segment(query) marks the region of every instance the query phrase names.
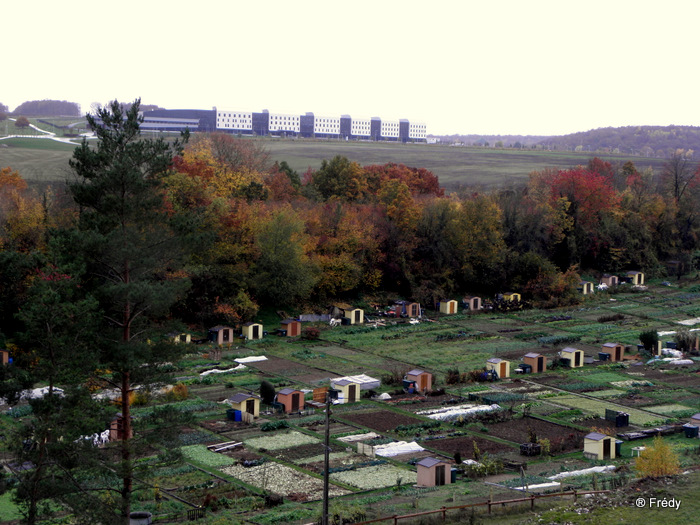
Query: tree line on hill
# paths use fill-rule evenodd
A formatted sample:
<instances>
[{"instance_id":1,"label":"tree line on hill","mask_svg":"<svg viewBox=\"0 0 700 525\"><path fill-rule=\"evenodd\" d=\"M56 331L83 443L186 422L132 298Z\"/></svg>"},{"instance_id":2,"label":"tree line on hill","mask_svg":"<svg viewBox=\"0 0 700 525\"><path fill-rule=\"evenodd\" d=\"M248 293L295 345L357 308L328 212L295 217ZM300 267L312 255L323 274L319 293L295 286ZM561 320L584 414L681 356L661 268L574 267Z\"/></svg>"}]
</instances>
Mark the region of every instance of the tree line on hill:
<instances>
[{"instance_id":1,"label":"tree line on hill","mask_svg":"<svg viewBox=\"0 0 700 525\"><path fill-rule=\"evenodd\" d=\"M189 282L188 292L176 306L177 316L189 323L243 322L252 319L261 306L318 306L335 299L352 299L388 292L429 304L448 297L474 293L490 296L509 288L522 292L527 298L548 306L575 301L579 276L638 269L652 276L664 275L667 260L686 270L694 266L700 229L697 207L700 176L690 151L678 150L670 156L662 173L638 171L632 161L616 164L592 158L584 165L564 170L548 169L531 174L528 183L485 192L464 188L447 196L430 170L397 164L363 166L341 155L322 162L320 169L299 174L283 162L271 162L268 152L258 143L218 133L194 135L157 178L163 209L187 222L199 221L198 239L204 239L183 270ZM70 227L81 209L60 187L38 196L7 166L0 179L3 202L0 217L4 277L0 286L2 329L11 330L12 320L37 266L42 264L56 229Z\"/></svg>"},{"instance_id":2,"label":"tree line on hill","mask_svg":"<svg viewBox=\"0 0 700 525\"><path fill-rule=\"evenodd\" d=\"M488 295L514 289L543 308L579 302L577 288L582 270L590 274L639 269L651 276L665 275L664 261L672 258L687 269L695 265L700 231L698 208L700 173L687 150L674 151L662 173L639 172L631 161L617 165L594 158L574 169L533 172L527 184L485 192L465 189L447 196L430 170L397 164L362 166L341 155L322 162L320 169L298 174L283 161L274 163L260 144L225 134L199 134L174 143L140 136L139 100L127 110L116 101L87 119L98 135L97 145L82 142L69 163L75 177L65 185L37 194L10 166L0 169L0 344L13 352L13 367L0 366L0 395L13 403L21 390L39 382L48 386L46 395L30 402L34 413L9 439L13 454L19 462L29 462L35 467L17 475L17 496L23 503L28 524L39 521L42 500L55 499L92 522L127 523L137 484L141 447L161 450L160 464L177 460L177 424L185 415L164 406L132 422L131 408L138 392L150 392L146 386L167 379L181 350L162 335L174 330L253 321L261 306L312 309L339 299L358 301L393 294L428 304L467 293ZM81 439L110 426L118 408L115 444L102 451ZM107 387L117 392L114 401L96 400L90 393Z\"/></svg>"},{"instance_id":3,"label":"tree line on hill","mask_svg":"<svg viewBox=\"0 0 700 525\"><path fill-rule=\"evenodd\" d=\"M559 136L487 135L453 135L440 137L443 142L488 147L524 149L536 149L605 154L666 158L678 149L700 151L700 127L688 126L628 126L615 128L608 127Z\"/></svg>"}]
</instances>

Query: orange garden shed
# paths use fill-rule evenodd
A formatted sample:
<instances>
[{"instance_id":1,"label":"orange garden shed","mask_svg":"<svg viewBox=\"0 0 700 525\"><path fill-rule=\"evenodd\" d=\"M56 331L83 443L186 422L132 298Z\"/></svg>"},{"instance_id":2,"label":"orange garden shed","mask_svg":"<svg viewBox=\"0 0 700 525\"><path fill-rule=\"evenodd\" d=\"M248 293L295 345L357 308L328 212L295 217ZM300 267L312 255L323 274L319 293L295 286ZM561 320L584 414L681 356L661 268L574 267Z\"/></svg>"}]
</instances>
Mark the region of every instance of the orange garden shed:
<instances>
[{"instance_id":1,"label":"orange garden shed","mask_svg":"<svg viewBox=\"0 0 700 525\"><path fill-rule=\"evenodd\" d=\"M281 329L286 331L286 336L290 337L299 336L301 333L301 322L293 319L288 319L281 322Z\"/></svg>"},{"instance_id":2,"label":"orange garden shed","mask_svg":"<svg viewBox=\"0 0 700 525\"><path fill-rule=\"evenodd\" d=\"M528 365L532 366L532 373L538 373L546 371L546 357L541 354L532 352L527 354L523 358L523 362Z\"/></svg>"},{"instance_id":3,"label":"orange garden shed","mask_svg":"<svg viewBox=\"0 0 700 525\"><path fill-rule=\"evenodd\" d=\"M450 464L445 461L430 457L427 457L416 463L417 473L417 485L420 487L442 486L451 483L451 469Z\"/></svg>"},{"instance_id":4,"label":"orange garden shed","mask_svg":"<svg viewBox=\"0 0 700 525\"><path fill-rule=\"evenodd\" d=\"M276 401L284 406L284 412L288 414L300 411L304 408L304 393L299 390L291 388L285 388L277 392Z\"/></svg>"},{"instance_id":5,"label":"orange garden shed","mask_svg":"<svg viewBox=\"0 0 700 525\"><path fill-rule=\"evenodd\" d=\"M604 343L602 346L602 352L610 354L610 361L616 362L618 361L622 361L624 357L625 346L619 343Z\"/></svg>"}]
</instances>

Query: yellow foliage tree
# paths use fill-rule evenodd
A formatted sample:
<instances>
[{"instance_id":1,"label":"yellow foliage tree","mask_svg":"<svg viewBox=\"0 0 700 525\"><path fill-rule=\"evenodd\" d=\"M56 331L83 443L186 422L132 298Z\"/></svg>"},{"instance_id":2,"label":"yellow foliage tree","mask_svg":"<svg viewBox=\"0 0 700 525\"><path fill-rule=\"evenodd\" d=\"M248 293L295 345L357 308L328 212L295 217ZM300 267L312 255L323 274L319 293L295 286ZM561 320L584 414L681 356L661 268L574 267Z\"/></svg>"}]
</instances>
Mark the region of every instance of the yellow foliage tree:
<instances>
[{"instance_id":1,"label":"yellow foliage tree","mask_svg":"<svg viewBox=\"0 0 700 525\"><path fill-rule=\"evenodd\" d=\"M678 456L667 442L662 437L658 436L654 438L653 445L641 452L640 456L635 459L635 467L639 477L645 478L675 475L680 472L680 462Z\"/></svg>"}]
</instances>

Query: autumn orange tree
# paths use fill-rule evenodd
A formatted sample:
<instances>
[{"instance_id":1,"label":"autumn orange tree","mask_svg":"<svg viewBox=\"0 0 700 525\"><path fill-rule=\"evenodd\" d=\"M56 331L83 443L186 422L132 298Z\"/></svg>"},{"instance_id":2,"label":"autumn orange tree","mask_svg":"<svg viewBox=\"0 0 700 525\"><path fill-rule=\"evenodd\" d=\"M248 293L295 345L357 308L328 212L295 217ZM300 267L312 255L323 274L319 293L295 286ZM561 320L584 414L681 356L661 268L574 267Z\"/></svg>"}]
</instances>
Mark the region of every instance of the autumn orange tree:
<instances>
[{"instance_id":1,"label":"autumn orange tree","mask_svg":"<svg viewBox=\"0 0 700 525\"><path fill-rule=\"evenodd\" d=\"M680 462L678 456L673 450L667 441L660 436L656 436L653 441L653 445L647 448L641 452L639 457L635 458L635 468L639 477L657 477L674 475L680 473Z\"/></svg>"}]
</instances>

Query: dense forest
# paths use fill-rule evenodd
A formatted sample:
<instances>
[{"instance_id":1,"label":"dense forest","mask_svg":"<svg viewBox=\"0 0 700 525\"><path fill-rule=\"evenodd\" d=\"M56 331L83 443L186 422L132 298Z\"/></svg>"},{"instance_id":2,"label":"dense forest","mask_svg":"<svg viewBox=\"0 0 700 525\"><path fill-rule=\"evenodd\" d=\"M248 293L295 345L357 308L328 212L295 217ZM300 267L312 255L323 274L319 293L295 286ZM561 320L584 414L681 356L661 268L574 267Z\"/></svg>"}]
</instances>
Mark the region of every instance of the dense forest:
<instances>
[{"instance_id":1,"label":"dense forest","mask_svg":"<svg viewBox=\"0 0 700 525\"><path fill-rule=\"evenodd\" d=\"M11 445L15 456L36 466L19 477L18 496L26 504L27 523L36 523L41 501L54 498L81 515L106 523L128 523L140 447L173 455L177 422L184 415L164 405L150 413L139 439L132 439L131 411L136 385L157 384L183 351L162 336L170 331L250 321L265 307L296 312L322 310L338 299L361 303L403 296L431 306L438 300L474 293L490 297L499 292L515 291L540 308L577 303L580 276L640 269L652 277L665 275L669 259L678 270L695 268L700 228L697 209L700 174L688 151L674 150L661 173L639 172L631 161L616 165L594 158L576 168L532 173L527 184L485 192L467 189L447 195L429 170L397 164L362 166L339 155L322 163L320 169L299 174L283 162L271 163L263 146L225 134L200 134L173 142L140 136L138 102L126 110L116 102L99 110L99 122L87 117L97 134L97 143L82 142L69 162L75 178L38 195L11 166L0 169L0 345L12 350L13 366L0 368L0 395L13 403L21 390L39 382L49 394L31 402L35 417L19 430ZM92 386L115 388L122 426L114 457L84 443L82 437L108 425L114 408L91 397ZM109 500L96 495L110 471ZM52 395L59 384L66 394Z\"/></svg>"},{"instance_id":2,"label":"dense forest","mask_svg":"<svg viewBox=\"0 0 700 525\"><path fill-rule=\"evenodd\" d=\"M188 290L176 307L177 317L189 323L244 322L252 319L262 305L314 309L336 299L356 299L389 292L430 304L447 297L473 292L490 296L507 289L517 289L530 299L547 305L574 300L579 275L639 269L656 276L665 274L668 260L679 261L687 269L693 264L698 238L698 171L689 151L677 150L669 157L664 173L639 172L631 161L617 166L593 157L586 165L566 170L547 170L531 174L528 184L485 193L463 189L447 196L434 175L426 169L395 164L361 166L340 156L324 161L320 169L298 174L284 162L271 164L266 150L255 142L223 134L195 135L157 176L162 213L197 227L188 241L193 252L178 271L188 279ZM0 285L3 330L6 334L16 325L13 317L42 267L52 262L51 249L58 233L75 227L81 208L64 188L55 188L42 195L35 194L18 173L5 166L0 177L3 270ZM136 144L149 143L134 136Z\"/></svg>"}]
</instances>

